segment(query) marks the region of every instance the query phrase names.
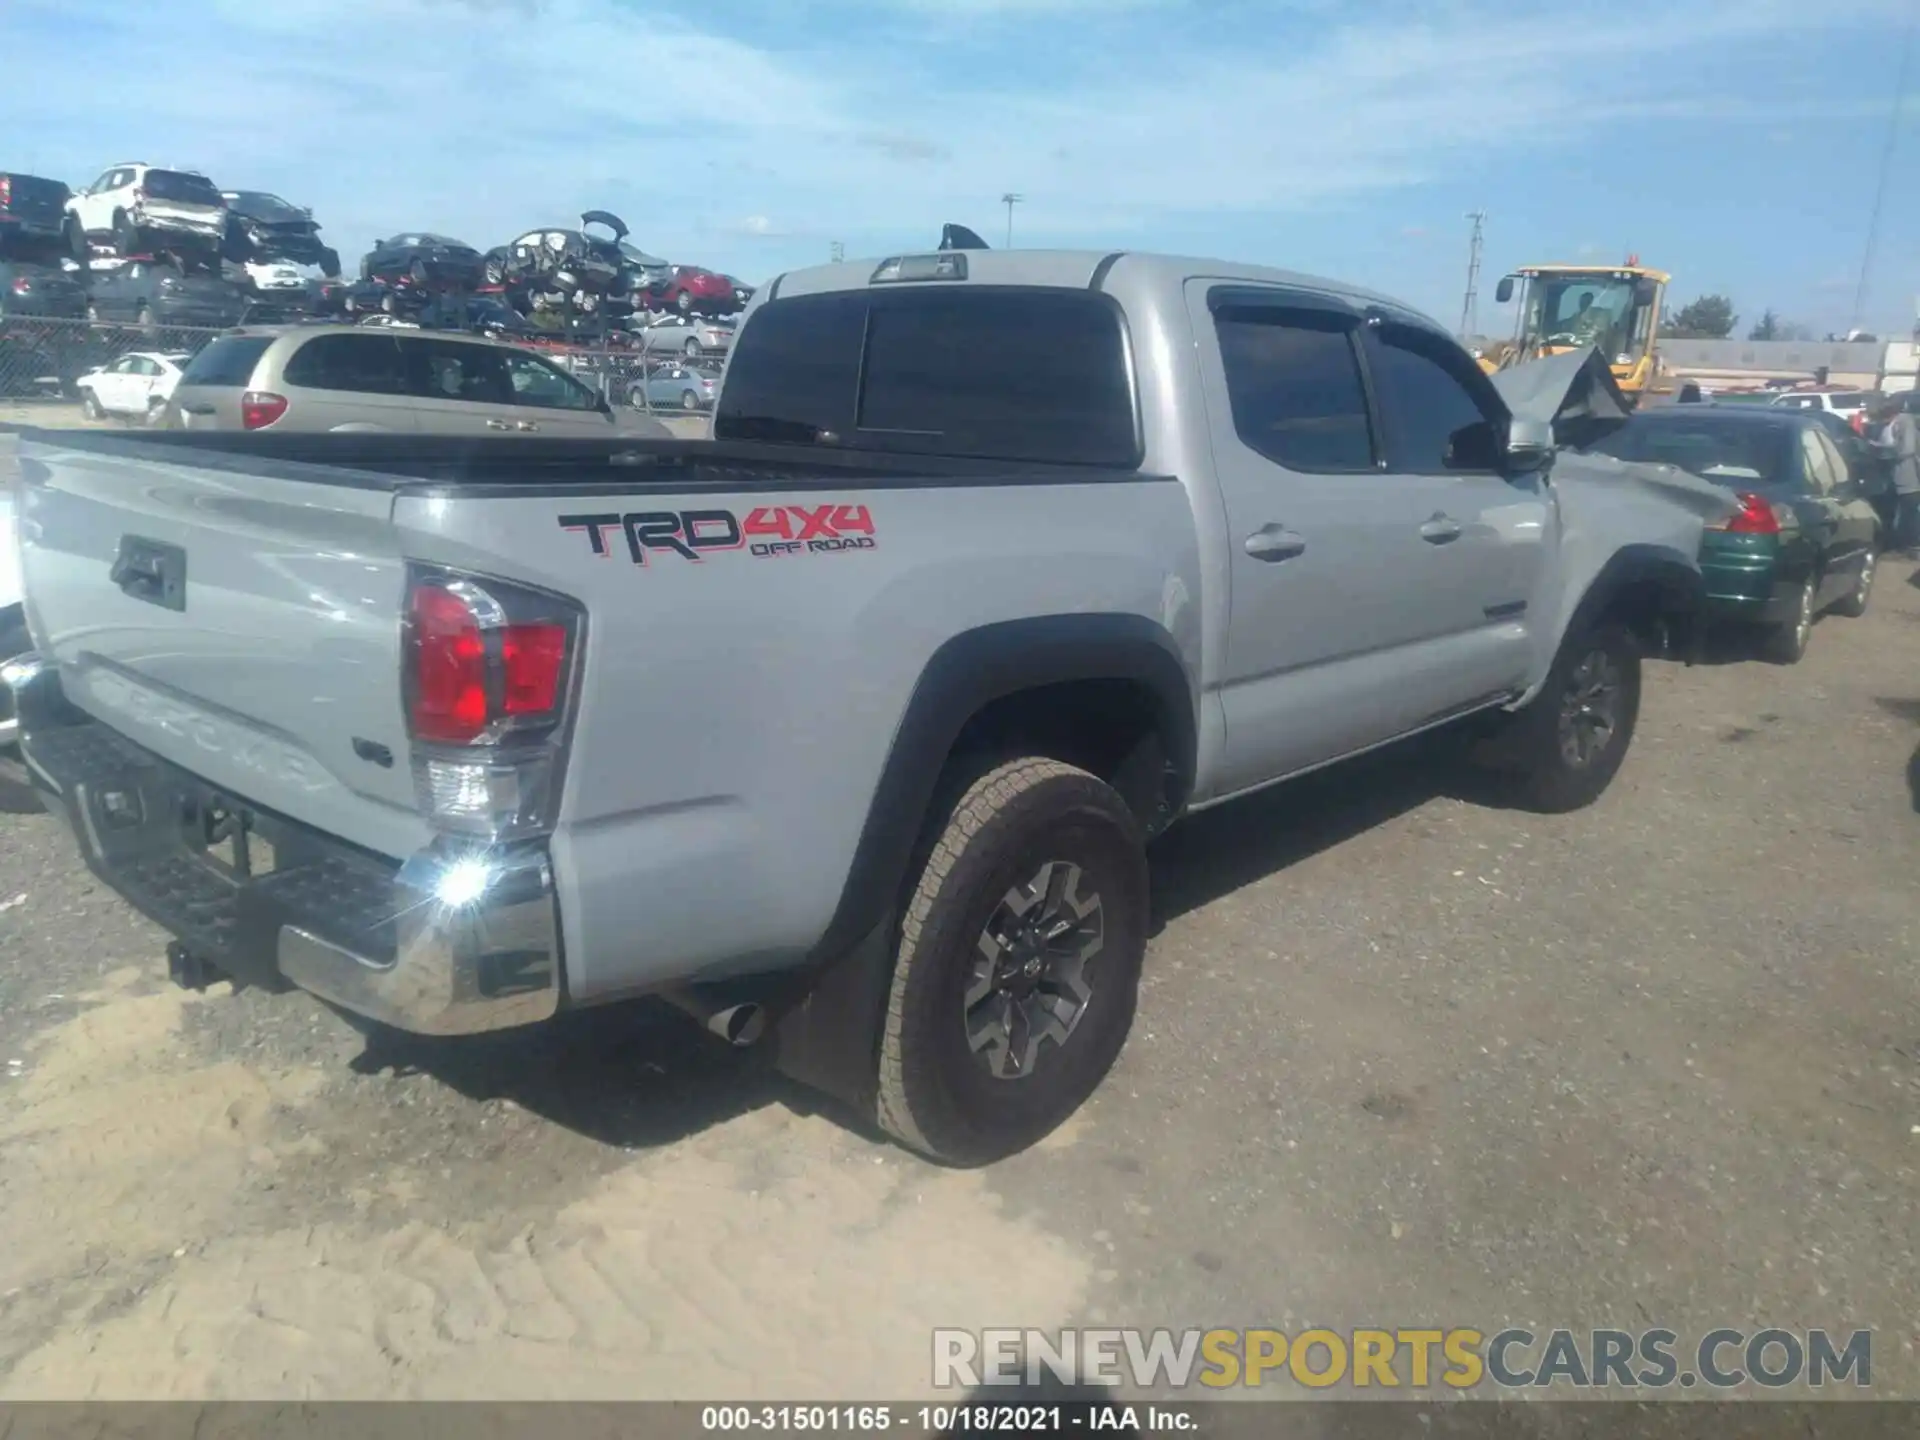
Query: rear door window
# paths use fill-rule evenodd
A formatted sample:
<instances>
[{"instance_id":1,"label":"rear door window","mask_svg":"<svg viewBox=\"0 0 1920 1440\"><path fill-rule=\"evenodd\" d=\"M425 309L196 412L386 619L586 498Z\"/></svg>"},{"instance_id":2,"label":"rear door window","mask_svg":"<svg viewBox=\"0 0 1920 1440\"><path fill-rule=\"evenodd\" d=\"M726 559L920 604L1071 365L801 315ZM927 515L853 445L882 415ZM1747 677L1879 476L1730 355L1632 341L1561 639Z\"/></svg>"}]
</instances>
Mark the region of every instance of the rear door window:
<instances>
[{"instance_id":1,"label":"rear door window","mask_svg":"<svg viewBox=\"0 0 1920 1440\"><path fill-rule=\"evenodd\" d=\"M1089 292L959 287L801 296L765 303L736 338L714 433L720 438L819 441L865 450L1019 461L1130 467L1138 463L1139 451L1127 347L1118 311L1105 298Z\"/></svg>"},{"instance_id":2,"label":"rear door window","mask_svg":"<svg viewBox=\"0 0 1920 1440\"><path fill-rule=\"evenodd\" d=\"M1840 477L1831 462L1823 437L1812 427L1800 430L1800 442L1803 478L1807 488L1815 493L1824 494L1831 492L1838 484Z\"/></svg>"},{"instance_id":3,"label":"rear door window","mask_svg":"<svg viewBox=\"0 0 1920 1440\"><path fill-rule=\"evenodd\" d=\"M498 352L504 363L509 378L512 403L536 408L575 410L596 410L599 404L599 394L538 357L522 353Z\"/></svg>"},{"instance_id":4,"label":"rear door window","mask_svg":"<svg viewBox=\"0 0 1920 1440\"><path fill-rule=\"evenodd\" d=\"M244 387L249 383L257 363L273 341L268 335L218 338L199 352L187 365L181 380L182 385Z\"/></svg>"},{"instance_id":5,"label":"rear door window","mask_svg":"<svg viewBox=\"0 0 1920 1440\"><path fill-rule=\"evenodd\" d=\"M403 342L407 392L427 399L503 405L513 403L513 392L501 352L489 346L464 344L455 341L410 339Z\"/></svg>"},{"instance_id":6,"label":"rear door window","mask_svg":"<svg viewBox=\"0 0 1920 1440\"><path fill-rule=\"evenodd\" d=\"M371 394L397 395L404 393L400 348L393 338L371 332L366 334L333 334L318 336L304 344L286 364L285 383L303 388Z\"/></svg>"},{"instance_id":7,"label":"rear door window","mask_svg":"<svg viewBox=\"0 0 1920 1440\"><path fill-rule=\"evenodd\" d=\"M1230 304L1215 311L1215 322L1235 430L1242 442L1259 454L1291 470L1307 472L1365 472L1374 469L1373 435L1355 339L1355 319L1344 314L1321 310Z\"/></svg>"}]
</instances>

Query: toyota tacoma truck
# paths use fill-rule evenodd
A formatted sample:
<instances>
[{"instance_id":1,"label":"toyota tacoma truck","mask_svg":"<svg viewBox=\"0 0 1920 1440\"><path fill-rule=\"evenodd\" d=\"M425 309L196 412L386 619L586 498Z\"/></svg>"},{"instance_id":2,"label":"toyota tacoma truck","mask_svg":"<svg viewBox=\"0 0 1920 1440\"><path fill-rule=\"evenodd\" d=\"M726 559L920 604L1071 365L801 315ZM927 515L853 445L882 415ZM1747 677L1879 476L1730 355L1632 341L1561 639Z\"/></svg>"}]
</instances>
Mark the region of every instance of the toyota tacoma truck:
<instances>
[{"instance_id":1,"label":"toyota tacoma truck","mask_svg":"<svg viewBox=\"0 0 1920 1440\"><path fill-rule=\"evenodd\" d=\"M1133 254L943 252L789 272L755 294L724 378L710 440L492 441L484 437L24 433L19 498L30 655L11 666L25 766L99 878L172 933L175 978L299 988L368 1021L435 1036L501 1029L628 997L664 996L734 1044L766 1043L784 1071L857 1107L905 1145L950 1164L982 1164L1034 1142L1092 1093L1127 1038L1149 932L1147 843L1181 817L1396 740L1457 723L1534 807L1563 812L1599 797L1629 749L1647 650L1683 648L1699 609L1701 522L1727 509L1720 492L1679 474L1580 453L1581 438L1626 413L1602 362L1578 354L1514 371L1504 394L1434 322L1383 296L1276 270Z\"/></svg>"}]
</instances>

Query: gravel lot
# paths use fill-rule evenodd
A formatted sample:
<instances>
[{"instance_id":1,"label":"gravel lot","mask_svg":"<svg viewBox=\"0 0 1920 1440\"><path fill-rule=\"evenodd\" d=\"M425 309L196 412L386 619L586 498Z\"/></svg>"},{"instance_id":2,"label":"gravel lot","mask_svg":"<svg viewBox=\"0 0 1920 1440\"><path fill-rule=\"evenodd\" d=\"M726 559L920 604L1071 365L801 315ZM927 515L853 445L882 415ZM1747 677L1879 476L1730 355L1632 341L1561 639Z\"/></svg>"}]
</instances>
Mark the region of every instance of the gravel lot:
<instances>
[{"instance_id":1,"label":"gravel lot","mask_svg":"<svg viewBox=\"0 0 1920 1440\"><path fill-rule=\"evenodd\" d=\"M1417 753L1390 755L1201 818L1164 840L1155 859L1159 930L1138 1025L1118 1070L1091 1106L1041 1148L985 1173L941 1172L887 1147L679 1020L634 1006L484 1043L376 1046L303 997L187 996L163 985L162 937L89 880L54 821L0 788L0 1095L0 1396L903 1396L924 1392L933 1325L1605 1326L1875 1328L1875 1391L1920 1397L1920 969L1920 822L1906 776L1920 736L1920 596L1900 563L1887 566L1870 616L1822 621L1803 665L1653 666L1635 753L1600 806L1547 820L1488 807Z\"/></svg>"}]
</instances>

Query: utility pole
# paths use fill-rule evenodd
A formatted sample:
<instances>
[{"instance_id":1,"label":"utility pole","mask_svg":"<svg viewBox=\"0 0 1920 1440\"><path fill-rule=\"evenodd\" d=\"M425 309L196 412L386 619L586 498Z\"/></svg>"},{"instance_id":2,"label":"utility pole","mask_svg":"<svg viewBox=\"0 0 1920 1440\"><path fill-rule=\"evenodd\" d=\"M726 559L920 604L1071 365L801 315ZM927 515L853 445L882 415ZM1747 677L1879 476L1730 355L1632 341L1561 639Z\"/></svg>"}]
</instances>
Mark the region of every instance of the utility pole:
<instances>
[{"instance_id":1,"label":"utility pole","mask_svg":"<svg viewBox=\"0 0 1920 1440\"><path fill-rule=\"evenodd\" d=\"M1486 215L1484 211L1474 211L1466 216L1472 223L1467 277L1460 328L1460 338L1465 341L1477 332L1478 281L1483 247L1483 228Z\"/></svg>"},{"instance_id":2,"label":"utility pole","mask_svg":"<svg viewBox=\"0 0 1920 1440\"><path fill-rule=\"evenodd\" d=\"M1006 242L1007 248L1011 248L1012 243L1014 206L1024 200L1024 196L1011 192L1002 195L1002 202L1007 208Z\"/></svg>"},{"instance_id":3,"label":"utility pole","mask_svg":"<svg viewBox=\"0 0 1920 1440\"><path fill-rule=\"evenodd\" d=\"M1870 213L1867 237L1854 297L1850 329L1862 327L1885 199L1906 101L1917 18L1911 10L1903 38L1893 104L1881 158L1875 193Z\"/></svg>"}]
</instances>

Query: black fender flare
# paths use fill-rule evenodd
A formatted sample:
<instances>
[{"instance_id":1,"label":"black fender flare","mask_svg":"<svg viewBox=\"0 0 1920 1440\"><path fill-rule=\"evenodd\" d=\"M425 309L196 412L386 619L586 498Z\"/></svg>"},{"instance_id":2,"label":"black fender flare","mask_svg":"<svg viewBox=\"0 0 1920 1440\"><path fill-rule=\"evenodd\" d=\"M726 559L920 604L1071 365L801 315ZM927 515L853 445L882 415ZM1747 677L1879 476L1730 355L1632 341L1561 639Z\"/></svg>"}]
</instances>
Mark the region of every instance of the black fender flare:
<instances>
[{"instance_id":1,"label":"black fender flare","mask_svg":"<svg viewBox=\"0 0 1920 1440\"><path fill-rule=\"evenodd\" d=\"M1672 633L1679 653L1691 663L1704 636L1704 621L1707 599L1705 579L1695 559L1670 546L1647 543L1622 545L1602 566L1574 608L1562 632L1561 640L1586 628L1629 595L1636 596L1636 611L1664 622ZM1653 597L1647 602L1638 602L1640 595Z\"/></svg>"},{"instance_id":2,"label":"black fender flare","mask_svg":"<svg viewBox=\"0 0 1920 1440\"><path fill-rule=\"evenodd\" d=\"M950 637L931 655L908 701L874 794L835 913L804 963L775 985L746 992L770 1003L778 1018L774 1035L775 1064L787 1075L869 1113L875 1076L874 1060L893 962L897 902L952 750L969 722L995 700L1049 685L1089 680L1116 680L1142 683L1153 696L1166 762L1175 776L1180 803L1191 790L1197 755L1196 692L1173 639L1163 627L1141 615L1094 613L1037 617L988 625Z\"/></svg>"},{"instance_id":3,"label":"black fender flare","mask_svg":"<svg viewBox=\"0 0 1920 1440\"><path fill-rule=\"evenodd\" d=\"M968 722L991 702L1039 687L1084 680L1116 680L1140 683L1152 693L1168 760L1186 790L1191 787L1197 747L1194 689L1171 634L1143 615L1089 613L1034 617L982 626L950 637L929 658L908 701L875 791L836 911L811 956L826 959L847 950L872 928L893 904L952 748Z\"/></svg>"}]
</instances>

